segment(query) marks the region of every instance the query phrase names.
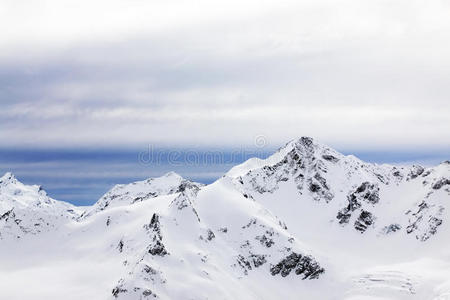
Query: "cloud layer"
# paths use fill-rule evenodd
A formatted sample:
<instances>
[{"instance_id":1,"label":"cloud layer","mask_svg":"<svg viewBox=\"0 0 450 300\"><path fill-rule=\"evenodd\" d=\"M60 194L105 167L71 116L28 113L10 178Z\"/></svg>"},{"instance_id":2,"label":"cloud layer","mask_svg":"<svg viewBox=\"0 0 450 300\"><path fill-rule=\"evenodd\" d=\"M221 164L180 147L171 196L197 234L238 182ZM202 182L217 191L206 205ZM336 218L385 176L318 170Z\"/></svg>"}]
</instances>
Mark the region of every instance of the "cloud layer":
<instances>
[{"instance_id":1,"label":"cloud layer","mask_svg":"<svg viewBox=\"0 0 450 300\"><path fill-rule=\"evenodd\" d=\"M186 146L232 146L252 144L255 136L263 135L276 147L293 138L307 134L338 148L379 149L446 149L450 148L450 100L450 55L450 4L445 1L282 1L213 1L91 1L82 4L78 1L47 0L37 3L30 1L2 1L0 25L4 29L0 43L0 145L7 148L22 147L60 148L143 147L148 144Z\"/></svg>"}]
</instances>

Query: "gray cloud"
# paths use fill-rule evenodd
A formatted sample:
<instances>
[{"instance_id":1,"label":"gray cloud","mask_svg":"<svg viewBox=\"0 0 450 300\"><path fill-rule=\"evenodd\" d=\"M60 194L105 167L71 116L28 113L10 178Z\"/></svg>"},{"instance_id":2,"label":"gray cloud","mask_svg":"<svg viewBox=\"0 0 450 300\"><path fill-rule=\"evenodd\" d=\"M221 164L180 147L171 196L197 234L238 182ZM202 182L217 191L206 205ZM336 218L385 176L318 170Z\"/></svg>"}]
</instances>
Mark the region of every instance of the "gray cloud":
<instances>
[{"instance_id":1,"label":"gray cloud","mask_svg":"<svg viewBox=\"0 0 450 300\"><path fill-rule=\"evenodd\" d=\"M179 146L252 144L256 135L265 135L275 146L299 135L315 136L324 142L343 148L450 148L449 115L450 42L447 35L450 30L448 15L450 5L441 1L373 1L364 4L359 1L287 1L282 4L274 1L253 2L243 5L231 0L218 9L203 1L201 7L190 7L177 0L164 5L153 2L132 1L126 8L120 1L96 1L88 8L66 0L67 8L52 0L46 9L36 8L35 12L11 1L8 7L12 12L2 22L10 28L1 42L0 65L0 137L3 147L142 147L148 143ZM17 24L19 14L37 23ZM85 20L79 17L87 9Z\"/></svg>"}]
</instances>

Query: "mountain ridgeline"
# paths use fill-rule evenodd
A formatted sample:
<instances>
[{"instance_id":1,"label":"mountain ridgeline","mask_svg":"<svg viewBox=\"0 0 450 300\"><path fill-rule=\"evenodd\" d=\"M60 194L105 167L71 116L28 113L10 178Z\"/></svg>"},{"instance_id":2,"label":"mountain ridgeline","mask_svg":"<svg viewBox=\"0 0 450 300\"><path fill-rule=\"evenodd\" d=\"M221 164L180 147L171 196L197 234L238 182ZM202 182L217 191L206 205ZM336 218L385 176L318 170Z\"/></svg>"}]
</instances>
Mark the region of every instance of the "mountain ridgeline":
<instances>
[{"instance_id":1,"label":"mountain ridgeline","mask_svg":"<svg viewBox=\"0 0 450 300\"><path fill-rule=\"evenodd\" d=\"M172 171L161 177L115 186L90 207L81 208L50 198L41 187L23 185L9 172L0 179L0 262L12 270L22 270L17 280L31 283L36 275L51 279L67 272L71 281L60 283L58 288L42 285L29 299L47 299L52 296L73 299L195 299L450 299L450 264L450 258L445 250L450 241L450 162L446 161L434 167L378 165L364 162L351 155L346 156L305 136L290 142L266 159L253 158L233 168L212 184L205 185L187 180ZM18 283L2 287L10 299L22 299L28 296L26 291L16 289ZM33 258L33 268L27 269L21 259L25 256ZM81 280L88 273L92 281ZM52 263L55 256L60 264Z\"/></svg>"}]
</instances>

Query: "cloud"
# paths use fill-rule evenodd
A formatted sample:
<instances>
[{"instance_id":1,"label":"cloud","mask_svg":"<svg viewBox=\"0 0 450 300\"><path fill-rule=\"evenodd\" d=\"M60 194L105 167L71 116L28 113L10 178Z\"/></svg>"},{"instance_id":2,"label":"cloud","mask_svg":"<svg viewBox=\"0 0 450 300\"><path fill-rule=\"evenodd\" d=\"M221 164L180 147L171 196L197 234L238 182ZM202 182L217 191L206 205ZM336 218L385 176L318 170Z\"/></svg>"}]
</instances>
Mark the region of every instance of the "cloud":
<instances>
[{"instance_id":1,"label":"cloud","mask_svg":"<svg viewBox=\"0 0 450 300\"><path fill-rule=\"evenodd\" d=\"M450 4L440 1L307 1L271 1L221 2L199 1L194 4L181 1L90 1L88 5L75 1L48 1L30 8L30 1L6 1L0 23L6 30L1 40L0 67L0 137L3 147L63 148L108 147L141 148L148 144L183 146L234 146L252 144L255 136L264 135L276 147L294 137L309 135L338 148L380 149L399 148L449 149L449 104L450 43L446 35L450 27L448 16Z\"/></svg>"}]
</instances>

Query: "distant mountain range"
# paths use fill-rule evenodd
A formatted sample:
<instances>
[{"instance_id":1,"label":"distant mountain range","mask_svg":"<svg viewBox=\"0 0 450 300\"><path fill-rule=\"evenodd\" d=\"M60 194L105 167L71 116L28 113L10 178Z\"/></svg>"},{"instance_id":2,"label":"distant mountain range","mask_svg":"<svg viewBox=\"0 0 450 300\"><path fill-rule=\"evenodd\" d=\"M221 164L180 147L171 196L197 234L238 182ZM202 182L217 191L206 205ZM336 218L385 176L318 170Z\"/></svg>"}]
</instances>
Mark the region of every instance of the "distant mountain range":
<instances>
[{"instance_id":1,"label":"distant mountain range","mask_svg":"<svg viewBox=\"0 0 450 300\"><path fill-rule=\"evenodd\" d=\"M192 182L172 172L160 177L113 187L91 207L78 207L52 199L38 186L25 186L9 172L0 178L0 296L6 299L281 299L373 299L422 299L439 300L450 299L450 185L450 161L428 168L417 165L406 167L366 163L351 155L346 156L306 136L288 143L267 159L253 158L233 168L221 178L209 185Z\"/></svg>"}]
</instances>

